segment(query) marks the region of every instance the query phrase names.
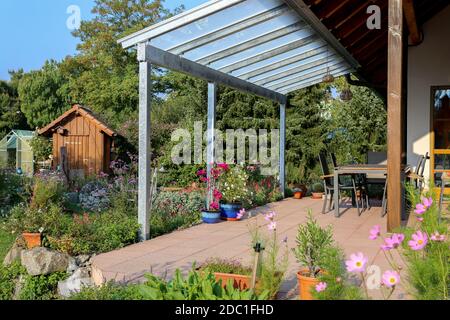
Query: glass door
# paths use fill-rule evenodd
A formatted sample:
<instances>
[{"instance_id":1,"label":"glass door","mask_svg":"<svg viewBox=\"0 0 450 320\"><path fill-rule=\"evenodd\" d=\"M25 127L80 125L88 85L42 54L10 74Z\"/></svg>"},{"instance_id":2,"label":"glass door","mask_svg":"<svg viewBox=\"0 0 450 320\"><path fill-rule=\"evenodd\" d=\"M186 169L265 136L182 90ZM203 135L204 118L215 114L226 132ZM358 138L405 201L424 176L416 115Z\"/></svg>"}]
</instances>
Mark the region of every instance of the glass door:
<instances>
[{"instance_id":1,"label":"glass door","mask_svg":"<svg viewBox=\"0 0 450 320\"><path fill-rule=\"evenodd\" d=\"M442 182L441 177L444 172L450 175L450 93L450 86L442 86L438 87L432 87L431 94L431 163L431 177L434 181L435 186L440 188L436 191L439 193ZM445 194L450 194L450 183L445 190Z\"/></svg>"}]
</instances>

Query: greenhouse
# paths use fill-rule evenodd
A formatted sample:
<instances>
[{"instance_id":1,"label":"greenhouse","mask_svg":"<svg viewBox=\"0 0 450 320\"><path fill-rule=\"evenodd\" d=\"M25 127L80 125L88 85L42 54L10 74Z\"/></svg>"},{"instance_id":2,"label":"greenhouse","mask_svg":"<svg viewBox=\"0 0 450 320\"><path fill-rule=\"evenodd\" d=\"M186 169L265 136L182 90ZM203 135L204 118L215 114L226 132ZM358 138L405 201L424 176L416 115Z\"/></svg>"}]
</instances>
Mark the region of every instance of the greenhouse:
<instances>
[{"instance_id":1,"label":"greenhouse","mask_svg":"<svg viewBox=\"0 0 450 320\"><path fill-rule=\"evenodd\" d=\"M19 172L32 175L33 173L33 152L30 143L31 140L34 136L34 132L25 130L13 130L0 141L0 166L9 169L15 169Z\"/></svg>"}]
</instances>

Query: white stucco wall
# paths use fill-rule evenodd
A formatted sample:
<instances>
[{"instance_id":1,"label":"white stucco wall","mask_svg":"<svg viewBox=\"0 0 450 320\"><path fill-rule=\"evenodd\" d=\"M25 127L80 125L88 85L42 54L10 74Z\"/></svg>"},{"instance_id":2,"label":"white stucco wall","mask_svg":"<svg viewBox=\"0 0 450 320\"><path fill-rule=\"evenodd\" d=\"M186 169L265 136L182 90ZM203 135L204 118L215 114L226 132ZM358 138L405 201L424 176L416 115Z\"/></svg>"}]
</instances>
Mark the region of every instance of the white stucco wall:
<instances>
[{"instance_id":1,"label":"white stucco wall","mask_svg":"<svg viewBox=\"0 0 450 320\"><path fill-rule=\"evenodd\" d=\"M416 47L408 47L408 68L407 121L407 164L416 165L418 156L430 151L430 86L450 85L450 6L431 19L423 26L424 38L423 43ZM428 181L430 171L429 162L428 160L425 170L426 178Z\"/></svg>"}]
</instances>

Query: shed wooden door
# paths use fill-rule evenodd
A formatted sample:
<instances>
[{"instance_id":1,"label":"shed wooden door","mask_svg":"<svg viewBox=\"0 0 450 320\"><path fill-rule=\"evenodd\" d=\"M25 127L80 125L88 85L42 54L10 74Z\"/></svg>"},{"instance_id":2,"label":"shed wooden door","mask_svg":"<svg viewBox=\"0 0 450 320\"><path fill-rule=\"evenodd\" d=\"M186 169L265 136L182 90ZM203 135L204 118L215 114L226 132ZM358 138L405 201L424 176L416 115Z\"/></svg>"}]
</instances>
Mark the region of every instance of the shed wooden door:
<instances>
[{"instance_id":1,"label":"shed wooden door","mask_svg":"<svg viewBox=\"0 0 450 320\"><path fill-rule=\"evenodd\" d=\"M76 175L85 175L82 173L86 172L87 174L89 167L89 136L85 135L70 135L64 138L64 144L67 149L68 161L69 171ZM76 172L81 171L78 173Z\"/></svg>"}]
</instances>

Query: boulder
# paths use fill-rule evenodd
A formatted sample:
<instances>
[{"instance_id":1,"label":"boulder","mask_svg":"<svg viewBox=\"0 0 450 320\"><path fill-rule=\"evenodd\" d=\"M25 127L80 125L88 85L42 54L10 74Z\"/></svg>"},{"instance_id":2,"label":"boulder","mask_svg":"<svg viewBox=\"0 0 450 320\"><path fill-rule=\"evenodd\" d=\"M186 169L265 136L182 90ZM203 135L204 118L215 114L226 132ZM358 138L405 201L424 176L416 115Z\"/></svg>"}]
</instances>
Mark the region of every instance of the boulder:
<instances>
[{"instance_id":1,"label":"boulder","mask_svg":"<svg viewBox=\"0 0 450 320\"><path fill-rule=\"evenodd\" d=\"M90 262L91 256L89 255L78 255L80 256L76 256L75 259L78 266L80 266L80 267L89 265L89 260Z\"/></svg>"},{"instance_id":2,"label":"boulder","mask_svg":"<svg viewBox=\"0 0 450 320\"><path fill-rule=\"evenodd\" d=\"M72 257L69 257L68 267L67 268L66 272L70 274L74 273L79 267L79 264L78 264L76 259Z\"/></svg>"},{"instance_id":3,"label":"boulder","mask_svg":"<svg viewBox=\"0 0 450 320\"><path fill-rule=\"evenodd\" d=\"M31 249L22 251L21 256L21 263L26 269L29 274L34 276L39 275L50 274L50 273L66 271L69 265L69 256L43 247L38 247Z\"/></svg>"},{"instance_id":4,"label":"boulder","mask_svg":"<svg viewBox=\"0 0 450 320\"><path fill-rule=\"evenodd\" d=\"M21 254L24 249L16 243L15 242L9 251L6 255L4 259L3 264L4 266L8 266L12 264L15 261L21 262Z\"/></svg>"},{"instance_id":5,"label":"boulder","mask_svg":"<svg viewBox=\"0 0 450 320\"><path fill-rule=\"evenodd\" d=\"M82 288L86 287L90 287L94 285L92 280L90 276L90 268L78 268L68 279L58 282L58 294L63 297L68 298L73 294L79 292Z\"/></svg>"}]
</instances>

